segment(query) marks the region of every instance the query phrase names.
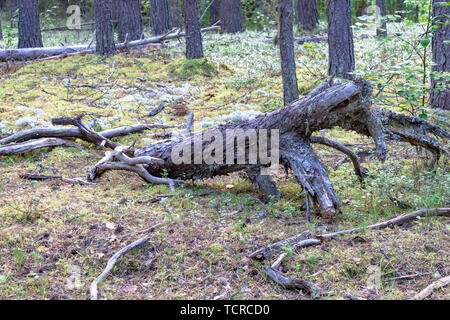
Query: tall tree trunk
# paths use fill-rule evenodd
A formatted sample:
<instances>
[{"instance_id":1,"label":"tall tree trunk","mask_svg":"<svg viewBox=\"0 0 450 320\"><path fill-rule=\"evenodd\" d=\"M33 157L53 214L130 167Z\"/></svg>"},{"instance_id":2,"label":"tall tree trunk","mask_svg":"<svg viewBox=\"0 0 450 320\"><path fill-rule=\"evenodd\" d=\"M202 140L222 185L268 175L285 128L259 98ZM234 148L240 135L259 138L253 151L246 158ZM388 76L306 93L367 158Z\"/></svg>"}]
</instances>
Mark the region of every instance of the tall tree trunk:
<instances>
[{"instance_id":1,"label":"tall tree trunk","mask_svg":"<svg viewBox=\"0 0 450 320\"><path fill-rule=\"evenodd\" d=\"M3 40L2 26L1 11L0 9L0 40Z\"/></svg>"},{"instance_id":2,"label":"tall tree trunk","mask_svg":"<svg viewBox=\"0 0 450 320\"><path fill-rule=\"evenodd\" d=\"M119 19L119 17L121 5L122 0L112 0L111 15L111 19L114 21L118 21Z\"/></svg>"},{"instance_id":3,"label":"tall tree trunk","mask_svg":"<svg viewBox=\"0 0 450 320\"><path fill-rule=\"evenodd\" d=\"M155 35L161 35L167 33L173 26L171 10L170 0L150 0L150 25L152 30Z\"/></svg>"},{"instance_id":4,"label":"tall tree trunk","mask_svg":"<svg viewBox=\"0 0 450 320\"><path fill-rule=\"evenodd\" d=\"M376 10L377 20L376 18L378 25L376 31L377 36L380 37L386 37L387 35L387 24L385 19L386 19L387 12L386 7L386 0L376 0Z\"/></svg>"},{"instance_id":5,"label":"tall tree trunk","mask_svg":"<svg viewBox=\"0 0 450 320\"><path fill-rule=\"evenodd\" d=\"M299 25L302 29L310 31L316 28L319 21L318 12L317 7L316 0L294 0L296 4L295 9L296 7L296 20Z\"/></svg>"},{"instance_id":6,"label":"tall tree trunk","mask_svg":"<svg viewBox=\"0 0 450 320\"><path fill-rule=\"evenodd\" d=\"M243 19L242 14L242 7L241 0L221 0L220 5L220 12L221 26L223 31L227 33L235 33L244 31Z\"/></svg>"},{"instance_id":7,"label":"tall tree trunk","mask_svg":"<svg viewBox=\"0 0 450 320\"><path fill-rule=\"evenodd\" d=\"M18 24L19 37L18 48L24 48L43 47L43 46L40 28L39 7L39 0L18 0L19 12L19 26Z\"/></svg>"},{"instance_id":8,"label":"tall tree trunk","mask_svg":"<svg viewBox=\"0 0 450 320\"><path fill-rule=\"evenodd\" d=\"M201 58L203 57L203 53L202 38L200 30L200 20L198 0L184 0L183 3L184 18L185 22L186 36L186 59L192 59Z\"/></svg>"},{"instance_id":9,"label":"tall tree trunk","mask_svg":"<svg viewBox=\"0 0 450 320\"><path fill-rule=\"evenodd\" d=\"M353 36L351 26L351 0L327 0L327 7L326 11L328 19L328 35L329 57L329 76L333 75L348 79L354 78L348 73L354 71L355 67Z\"/></svg>"},{"instance_id":10,"label":"tall tree trunk","mask_svg":"<svg viewBox=\"0 0 450 320\"><path fill-rule=\"evenodd\" d=\"M293 16L294 14L291 0L279 0L277 8L279 19L279 42L281 61L283 85L284 105L287 105L298 99L298 91L295 60L293 28Z\"/></svg>"},{"instance_id":11,"label":"tall tree trunk","mask_svg":"<svg viewBox=\"0 0 450 320\"><path fill-rule=\"evenodd\" d=\"M449 21L450 11L449 0L446 1L448 5L439 7L438 2L445 2L442 0L433 0L433 25L437 27L434 31L432 42L432 59L435 65L432 67L432 71L441 73L444 72L450 72L450 26L448 22ZM431 77L431 89L430 104L435 107L443 109L450 110L450 81L446 81L443 75L439 76Z\"/></svg>"},{"instance_id":12,"label":"tall tree trunk","mask_svg":"<svg viewBox=\"0 0 450 320\"><path fill-rule=\"evenodd\" d=\"M143 34L142 20L141 9L141 0L119 0L118 19L118 34L119 42L123 42L127 39L128 41L141 39ZM126 36L128 33L128 37Z\"/></svg>"},{"instance_id":13,"label":"tall tree trunk","mask_svg":"<svg viewBox=\"0 0 450 320\"><path fill-rule=\"evenodd\" d=\"M220 21L220 10L221 0L214 0L214 3L210 6L209 10L210 16L210 24L212 25L218 21L219 19Z\"/></svg>"},{"instance_id":14,"label":"tall tree trunk","mask_svg":"<svg viewBox=\"0 0 450 320\"><path fill-rule=\"evenodd\" d=\"M96 28L96 53L102 55L115 54L114 35L112 21L112 0L95 0L94 5Z\"/></svg>"},{"instance_id":15,"label":"tall tree trunk","mask_svg":"<svg viewBox=\"0 0 450 320\"><path fill-rule=\"evenodd\" d=\"M398 14L401 18L401 19L405 18L406 14L405 9L405 5L404 1L406 0L396 0L395 10L397 15Z\"/></svg>"}]
</instances>

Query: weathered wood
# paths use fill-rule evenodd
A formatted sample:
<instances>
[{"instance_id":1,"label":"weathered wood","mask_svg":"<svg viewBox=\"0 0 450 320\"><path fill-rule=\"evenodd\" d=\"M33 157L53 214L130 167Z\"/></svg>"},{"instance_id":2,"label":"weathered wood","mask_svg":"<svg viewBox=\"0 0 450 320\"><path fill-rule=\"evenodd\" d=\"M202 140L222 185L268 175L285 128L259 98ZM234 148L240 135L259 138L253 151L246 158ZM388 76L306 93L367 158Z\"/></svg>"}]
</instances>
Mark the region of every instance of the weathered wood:
<instances>
[{"instance_id":1,"label":"weathered wood","mask_svg":"<svg viewBox=\"0 0 450 320\"><path fill-rule=\"evenodd\" d=\"M301 248L322 243L322 239L330 239L343 234L349 234L366 230L379 230L391 226L400 225L421 216L441 216L450 217L450 208L437 208L435 209L421 209L410 213L404 214L382 222L370 225L365 228L354 228L326 234L319 235L313 238L305 238L305 235L309 236L310 231L304 231L301 233L259 249L250 254L249 253L249 258L258 259L262 259L267 258L281 251L283 247L288 246L295 248Z\"/></svg>"},{"instance_id":2,"label":"weathered wood","mask_svg":"<svg viewBox=\"0 0 450 320\"><path fill-rule=\"evenodd\" d=\"M17 60L34 60L42 57L76 53L79 52L83 52L87 54L91 54L95 52L95 46L88 48L88 45L73 45L75 46L53 47L38 48L10 49L0 50L0 61ZM122 50L151 43L158 43L167 40L183 37L185 37L185 32L175 32L163 36L159 36L141 40L137 40L126 43L121 43L116 45L116 50ZM219 29L218 25L201 29L201 32L215 31Z\"/></svg>"},{"instance_id":3,"label":"weathered wood","mask_svg":"<svg viewBox=\"0 0 450 320\"><path fill-rule=\"evenodd\" d=\"M422 300L432 294L434 290L438 289L447 285L450 284L450 275L439 279L428 286L419 293L412 298L412 300Z\"/></svg>"},{"instance_id":4,"label":"weathered wood","mask_svg":"<svg viewBox=\"0 0 450 320\"><path fill-rule=\"evenodd\" d=\"M370 84L364 80L355 80L344 83L331 79L314 89L310 95L294 102L290 105L261 115L249 121L231 122L203 131L197 132L182 130L183 134L173 135L172 139L151 144L137 150L130 148L117 153L121 146L102 133L95 132L88 126L81 122L81 117L52 119L54 124L78 126L77 136L100 147L106 147L116 151L109 160L99 164L91 172L90 181L95 181L107 170L126 170L138 173L146 182L165 183L172 186L177 181L203 179L238 171L270 166L279 162L293 170L299 182L308 193L314 205L319 206L322 212L332 215L342 209L326 171L310 146L312 133L324 129L330 129L337 126L373 138L377 148L379 158L383 160L387 154L386 139L405 141L415 145L420 145L440 154L446 151L432 135L443 138L448 138L450 134L425 120L370 107L372 90ZM277 189L270 177L262 178L255 175L253 181L261 179L256 185L268 184L264 188L273 190L266 194L278 195ZM267 149L271 154L264 155L269 162L262 163L260 149ZM133 159L159 159L162 161L145 161L136 163ZM331 141L324 141L329 145L336 147ZM129 159L119 156L123 152ZM123 162L110 162L115 158ZM346 150L341 146L337 146L342 151Z\"/></svg>"},{"instance_id":5,"label":"weathered wood","mask_svg":"<svg viewBox=\"0 0 450 320\"><path fill-rule=\"evenodd\" d=\"M0 145L16 142L22 142L28 140L42 138L78 138L82 139L84 137L78 128L52 127L46 128L34 128L18 132L0 140ZM157 128L164 129L173 128L174 126L159 124L138 124L106 130L99 133L106 138L112 138L127 135Z\"/></svg>"},{"instance_id":6,"label":"weathered wood","mask_svg":"<svg viewBox=\"0 0 450 320\"><path fill-rule=\"evenodd\" d=\"M79 145L75 143L62 139L58 138L43 138L41 139L27 141L20 143L14 143L0 146L0 156L6 156L20 154L24 154L36 150L48 147L55 147L60 146L78 148L76 149L82 150L83 148Z\"/></svg>"},{"instance_id":7,"label":"weathered wood","mask_svg":"<svg viewBox=\"0 0 450 320\"><path fill-rule=\"evenodd\" d=\"M287 289L298 290L304 290L314 298L322 295L321 289L317 286L310 282L305 280L292 277L288 277L284 276L281 272L269 266L264 266L263 269L269 278L278 284Z\"/></svg>"},{"instance_id":8,"label":"weathered wood","mask_svg":"<svg viewBox=\"0 0 450 320\"><path fill-rule=\"evenodd\" d=\"M280 252L280 249L281 251L283 247L288 247L294 244L307 239L311 236L311 232L309 231L305 231L301 233L292 237L282 240L263 248L255 251L249 255L250 258L259 259L265 259L270 257L274 254Z\"/></svg>"},{"instance_id":9,"label":"weathered wood","mask_svg":"<svg viewBox=\"0 0 450 320\"><path fill-rule=\"evenodd\" d=\"M308 193L315 203L320 205L325 214L333 215L337 212L342 212L342 206L336 195L331 182L326 171L315 154L307 139L302 135L294 133L284 134L280 142L280 151L282 162L287 164L293 171L298 181Z\"/></svg>"}]
</instances>

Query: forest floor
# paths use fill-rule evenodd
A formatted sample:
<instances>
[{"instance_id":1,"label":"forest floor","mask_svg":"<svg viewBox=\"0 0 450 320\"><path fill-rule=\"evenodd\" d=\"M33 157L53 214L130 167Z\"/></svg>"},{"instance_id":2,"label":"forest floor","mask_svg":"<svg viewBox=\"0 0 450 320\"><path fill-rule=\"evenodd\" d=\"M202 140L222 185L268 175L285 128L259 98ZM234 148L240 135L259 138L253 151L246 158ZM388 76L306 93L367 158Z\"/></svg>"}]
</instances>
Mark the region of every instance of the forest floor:
<instances>
[{"instance_id":1,"label":"forest floor","mask_svg":"<svg viewBox=\"0 0 450 320\"><path fill-rule=\"evenodd\" d=\"M331 222L314 213L310 224L305 220L304 193L292 175L281 172L276 180L285 198L262 207L258 200L259 192L240 174L187 183L173 193L165 186L147 184L129 172L109 172L94 186L77 186L54 181L32 182L18 178L22 172L84 178L88 169L103 156L103 152L81 141L85 149L55 148L0 159L0 299L89 299L89 285L102 271L113 254L144 234L129 234L162 223L151 234L149 243L126 254L99 287L99 298L104 299L309 299L305 293L287 290L268 280L261 267L274 261L256 262L247 257L253 250L309 229L315 234L371 224L419 208L449 207L449 175L446 156L437 168L429 169L425 154L403 143L390 144L388 160L383 164L373 158L362 165L373 175L361 186L347 162L334 169L342 155L321 146L314 146L328 170L336 191L344 206L344 211ZM136 123L185 123L188 111L194 111L196 125L206 127L226 121L246 119L277 108L282 104L281 76L276 48L270 43L251 41L248 34L231 36L205 36L205 53L208 58L194 62L183 60L183 46L177 44L164 48L149 46L142 52L134 51L106 58L89 55L29 64L15 73L2 75L0 82L0 136L25 128L49 125L51 117L76 115L87 111L97 118L96 131ZM288 248L281 268L288 275L311 281L329 293L324 299L342 299L347 293L369 299L408 299L437 279L450 273L450 226L446 217L430 217L417 219L400 227L341 236L316 247L293 250ZM326 78L326 44L296 46L299 86L302 96ZM371 141L350 132L334 129L324 130L320 134L352 146L353 150L374 148ZM355 41L360 63L372 62L378 43L373 38ZM156 141L162 129L121 138L116 141L126 145L136 139L138 147ZM427 110L430 120L445 125L449 115ZM450 288L446 287L431 294L430 299L450 299ZM155 117L145 116L163 100L167 108ZM372 280L378 272L382 282L374 284ZM389 198L409 204L410 208L405 208ZM392 279L406 275L416 275L409 279Z\"/></svg>"}]
</instances>

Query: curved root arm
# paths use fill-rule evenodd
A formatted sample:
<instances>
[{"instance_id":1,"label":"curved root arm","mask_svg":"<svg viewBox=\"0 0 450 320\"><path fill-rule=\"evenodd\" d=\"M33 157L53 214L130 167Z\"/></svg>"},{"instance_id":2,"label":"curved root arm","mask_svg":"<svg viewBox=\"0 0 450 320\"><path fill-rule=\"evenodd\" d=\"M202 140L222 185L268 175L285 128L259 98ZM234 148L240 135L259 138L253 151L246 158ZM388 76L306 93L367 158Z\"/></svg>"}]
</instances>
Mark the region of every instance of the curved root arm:
<instances>
[{"instance_id":1,"label":"curved root arm","mask_svg":"<svg viewBox=\"0 0 450 320\"><path fill-rule=\"evenodd\" d=\"M359 158L352 150L337 142L325 138L323 137L313 136L311 137L310 138L310 142L325 145L340 151L348 156L352 162L354 167L355 174L359 177L362 182L366 174L367 173L363 172L363 168L361 167Z\"/></svg>"}]
</instances>

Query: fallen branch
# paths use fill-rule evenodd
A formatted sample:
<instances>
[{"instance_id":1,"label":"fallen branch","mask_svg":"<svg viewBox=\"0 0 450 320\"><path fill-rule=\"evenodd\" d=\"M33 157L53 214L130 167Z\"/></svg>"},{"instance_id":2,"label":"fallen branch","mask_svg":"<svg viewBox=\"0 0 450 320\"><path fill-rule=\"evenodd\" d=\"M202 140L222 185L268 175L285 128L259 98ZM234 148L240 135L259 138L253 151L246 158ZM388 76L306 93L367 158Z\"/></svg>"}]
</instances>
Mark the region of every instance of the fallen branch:
<instances>
[{"instance_id":1,"label":"fallen branch","mask_svg":"<svg viewBox=\"0 0 450 320\"><path fill-rule=\"evenodd\" d=\"M90 48L86 45L73 45L75 46L52 47L34 48L10 49L0 50L0 61L19 60L32 60L47 56L56 56L66 54L71 54L81 52L88 54L95 53L95 46ZM167 40L186 36L185 32L177 32L161 36L153 37L148 39L131 41L127 43L120 43L115 46L116 50L125 50L131 47L141 46L152 43L158 43ZM201 29L201 32L214 31L218 30L219 26L213 26Z\"/></svg>"},{"instance_id":2,"label":"fallen branch","mask_svg":"<svg viewBox=\"0 0 450 320\"><path fill-rule=\"evenodd\" d=\"M91 283L90 288L90 296L91 300L97 300L98 294L98 285L108 274L114 266L119 258L127 252L134 248L135 248L145 243L150 239L150 235L148 235L135 241L129 245L125 247L116 253L108 260L107 265L102 273ZM152 227L155 228L156 226Z\"/></svg>"},{"instance_id":3,"label":"fallen branch","mask_svg":"<svg viewBox=\"0 0 450 320\"><path fill-rule=\"evenodd\" d=\"M77 144L63 139L57 138L43 138L41 139L33 140L20 143L14 143L0 146L0 156L7 156L12 155L23 154L39 149L49 147L55 147L59 146L68 147L72 147L80 150L84 150L81 146Z\"/></svg>"},{"instance_id":4,"label":"fallen branch","mask_svg":"<svg viewBox=\"0 0 450 320\"><path fill-rule=\"evenodd\" d=\"M332 233L324 234L318 236L314 238L306 238L310 235L310 231L305 231L299 234L257 250L249 255L249 258L258 259L262 259L267 258L281 251L283 247L288 246L299 248L320 244L325 239L329 239L340 235L358 232L365 230L376 230L385 228L390 226L399 225L421 216L432 216L436 215L450 217L450 208L438 208L436 209L422 209L396 217L376 224L370 225L365 228L356 228L344 230Z\"/></svg>"},{"instance_id":5,"label":"fallen branch","mask_svg":"<svg viewBox=\"0 0 450 320\"><path fill-rule=\"evenodd\" d=\"M422 300L429 296L429 295L433 293L434 290L438 289L447 285L450 284L450 275L439 279L428 286L419 293L412 298L412 300Z\"/></svg>"},{"instance_id":6,"label":"fallen branch","mask_svg":"<svg viewBox=\"0 0 450 320\"><path fill-rule=\"evenodd\" d=\"M71 138L73 139L78 138L83 139L84 136L78 128L66 128L51 127L47 128L38 128L30 129L18 132L0 140L0 145L2 145L14 142L20 142L32 139L44 138ZM103 131L98 133L102 136L109 139L116 137L123 136L156 128L163 129L173 128L174 126L159 124L135 124L137 125L132 125Z\"/></svg>"},{"instance_id":7,"label":"fallen branch","mask_svg":"<svg viewBox=\"0 0 450 320\"><path fill-rule=\"evenodd\" d=\"M310 237L311 233L310 231L305 231L301 233L292 237L277 242L254 252L249 255L250 258L260 259L264 258L268 258L274 254L281 251L283 247L288 247L307 239Z\"/></svg>"},{"instance_id":8,"label":"fallen branch","mask_svg":"<svg viewBox=\"0 0 450 320\"><path fill-rule=\"evenodd\" d=\"M38 175L28 174L20 174L19 177L23 179L32 180L37 180L35 181L42 180L57 180L63 182L72 184L85 185L95 185L95 183L89 182L81 179L75 178L66 178L59 176Z\"/></svg>"},{"instance_id":9,"label":"fallen branch","mask_svg":"<svg viewBox=\"0 0 450 320\"><path fill-rule=\"evenodd\" d=\"M287 289L297 290L301 290L305 291L309 294L314 298L322 295L322 292L320 288L312 283L311 282L293 277L288 277L284 276L281 272L269 266L264 266L263 269L267 276L276 283Z\"/></svg>"}]
</instances>

